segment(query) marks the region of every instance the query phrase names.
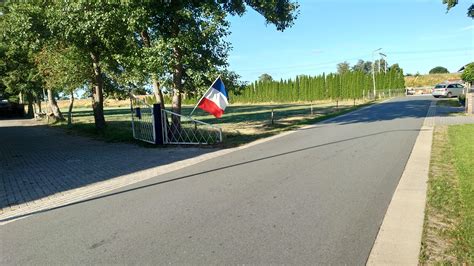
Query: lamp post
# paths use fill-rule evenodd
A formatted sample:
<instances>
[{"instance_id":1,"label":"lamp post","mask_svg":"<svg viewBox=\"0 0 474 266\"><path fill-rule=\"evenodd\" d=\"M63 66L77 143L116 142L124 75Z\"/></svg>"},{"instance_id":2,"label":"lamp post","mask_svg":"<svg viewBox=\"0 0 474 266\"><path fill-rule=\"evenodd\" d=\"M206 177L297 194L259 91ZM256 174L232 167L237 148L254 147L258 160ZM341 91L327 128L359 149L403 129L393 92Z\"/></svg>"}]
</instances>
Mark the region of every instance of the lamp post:
<instances>
[{"instance_id":1,"label":"lamp post","mask_svg":"<svg viewBox=\"0 0 474 266\"><path fill-rule=\"evenodd\" d=\"M374 99L376 99L376 89L375 72L375 53L381 50L383 48L381 48L374 50L372 53L373 62L372 67L373 83L373 89Z\"/></svg>"}]
</instances>

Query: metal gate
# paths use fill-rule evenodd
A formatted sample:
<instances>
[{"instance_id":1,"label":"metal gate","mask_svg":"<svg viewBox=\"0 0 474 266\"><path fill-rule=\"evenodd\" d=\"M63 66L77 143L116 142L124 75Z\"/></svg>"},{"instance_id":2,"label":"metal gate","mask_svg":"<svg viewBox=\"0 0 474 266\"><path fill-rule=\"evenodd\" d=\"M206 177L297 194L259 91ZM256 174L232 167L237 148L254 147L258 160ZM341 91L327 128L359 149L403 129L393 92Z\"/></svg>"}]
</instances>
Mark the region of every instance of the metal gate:
<instances>
[{"instance_id":1,"label":"metal gate","mask_svg":"<svg viewBox=\"0 0 474 266\"><path fill-rule=\"evenodd\" d=\"M132 94L130 95L131 103L131 116L133 136L136 139L155 144L168 144L191 145L215 144L223 142L222 128L179 114L167 110L161 109L159 104L149 105L143 100Z\"/></svg>"},{"instance_id":2,"label":"metal gate","mask_svg":"<svg viewBox=\"0 0 474 266\"><path fill-rule=\"evenodd\" d=\"M166 110L161 110L162 125L163 143L166 144L189 144L193 145L200 144L216 144L222 142L222 130L221 128L189 117Z\"/></svg>"},{"instance_id":3,"label":"metal gate","mask_svg":"<svg viewBox=\"0 0 474 266\"><path fill-rule=\"evenodd\" d=\"M153 111L153 106L146 104L146 102L132 94L130 95L131 103L131 114L133 137L139 140L155 144L156 142L155 121Z\"/></svg>"}]
</instances>

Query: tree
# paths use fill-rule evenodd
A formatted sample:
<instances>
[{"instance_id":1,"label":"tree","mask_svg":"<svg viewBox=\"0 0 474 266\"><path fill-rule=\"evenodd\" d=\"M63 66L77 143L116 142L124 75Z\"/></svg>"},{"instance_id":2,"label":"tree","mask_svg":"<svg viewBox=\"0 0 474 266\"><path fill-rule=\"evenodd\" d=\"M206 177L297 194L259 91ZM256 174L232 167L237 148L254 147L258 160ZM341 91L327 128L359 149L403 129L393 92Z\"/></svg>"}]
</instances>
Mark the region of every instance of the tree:
<instances>
[{"instance_id":1,"label":"tree","mask_svg":"<svg viewBox=\"0 0 474 266\"><path fill-rule=\"evenodd\" d=\"M350 64L348 62L344 61L344 62L338 64L337 67L337 73L342 74L350 71Z\"/></svg>"},{"instance_id":2,"label":"tree","mask_svg":"<svg viewBox=\"0 0 474 266\"><path fill-rule=\"evenodd\" d=\"M371 73L372 71L372 62L368 61L366 61L359 59L357 63L352 67L352 70L357 71L361 71L365 73Z\"/></svg>"},{"instance_id":3,"label":"tree","mask_svg":"<svg viewBox=\"0 0 474 266\"><path fill-rule=\"evenodd\" d=\"M49 34L44 24L44 15L41 9L33 4L25 3L10 3L1 7L0 20L0 28L4 29L0 39L1 49L3 54L0 58L2 67L2 72L0 77L4 91L10 95L23 95L18 99L21 103L24 94L28 103L28 115L33 116L33 102L36 101L39 109L41 106L39 100L40 95L42 95L42 77L38 72L34 60L34 56L41 47L43 39Z\"/></svg>"},{"instance_id":4,"label":"tree","mask_svg":"<svg viewBox=\"0 0 474 266\"><path fill-rule=\"evenodd\" d=\"M394 71L399 72L403 72L403 71L400 67L398 63L394 63L396 64L392 64L388 69L389 71L393 69ZM406 76L412 76L412 74L407 73Z\"/></svg>"},{"instance_id":5,"label":"tree","mask_svg":"<svg viewBox=\"0 0 474 266\"><path fill-rule=\"evenodd\" d=\"M91 76L90 68L86 61L82 60L86 57L75 47L67 47L59 45L56 46L51 45L43 47L36 57L36 63L39 71L43 77L45 86L48 90L48 95L60 91L70 95L70 102L68 110L68 125L71 125L71 118L74 101L74 93L76 89L85 85ZM56 117L61 118L62 114L56 104L52 104L51 108ZM50 97L50 103L56 103L54 97Z\"/></svg>"},{"instance_id":6,"label":"tree","mask_svg":"<svg viewBox=\"0 0 474 266\"><path fill-rule=\"evenodd\" d=\"M166 72L165 76L170 77L173 90L172 103L173 112L181 114L182 94L192 95L201 94L217 75L227 67L227 60L230 43L224 40L229 33L229 23L226 15L243 15L248 5L264 16L267 22L275 25L278 30L283 30L291 26L296 18L298 5L289 0L283 0L274 2L247 0L228 0L220 1L206 0L204 1L169 1L160 5L161 11L153 20L154 24L149 27L159 34L159 39L155 40L160 51L165 65ZM173 124L175 128L179 128L180 121L178 116L173 116Z\"/></svg>"},{"instance_id":7,"label":"tree","mask_svg":"<svg viewBox=\"0 0 474 266\"><path fill-rule=\"evenodd\" d=\"M458 4L458 0L442 0L442 3L446 5L447 7L447 12L452 8L456 6ZM474 18L474 4L472 4L469 8L467 14L468 17Z\"/></svg>"},{"instance_id":8,"label":"tree","mask_svg":"<svg viewBox=\"0 0 474 266\"><path fill-rule=\"evenodd\" d=\"M107 2L82 1L80 2L56 2L48 4L46 13L50 29L54 34L53 39L60 43L64 43L67 46L75 46L81 53L88 56L83 59L89 63L92 74L90 78L90 82L92 90L92 104L96 129L101 130L105 128L106 124L103 111L104 97L104 70L117 65L117 57L130 51L131 40L134 34L128 30L128 26L124 19L126 15L121 5L117 3Z\"/></svg>"},{"instance_id":9,"label":"tree","mask_svg":"<svg viewBox=\"0 0 474 266\"><path fill-rule=\"evenodd\" d=\"M375 60L374 64L375 72L377 73L382 72L386 72L388 69L387 63L385 59L382 58L380 59Z\"/></svg>"},{"instance_id":10,"label":"tree","mask_svg":"<svg viewBox=\"0 0 474 266\"><path fill-rule=\"evenodd\" d=\"M266 73L263 74L258 77L258 80L261 82L269 82L273 81L273 80L272 76Z\"/></svg>"},{"instance_id":11,"label":"tree","mask_svg":"<svg viewBox=\"0 0 474 266\"><path fill-rule=\"evenodd\" d=\"M436 66L438 67L435 67L429 71L429 74L442 74L449 73L449 72L446 68L441 66Z\"/></svg>"},{"instance_id":12,"label":"tree","mask_svg":"<svg viewBox=\"0 0 474 266\"><path fill-rule=\"evenodd\" d=\"M472 85L474 82L474 62L472 62L465 66L463 73L461 74L462 81L463 79L466 83L467 82Z\"/></svg>"}]
</instances>

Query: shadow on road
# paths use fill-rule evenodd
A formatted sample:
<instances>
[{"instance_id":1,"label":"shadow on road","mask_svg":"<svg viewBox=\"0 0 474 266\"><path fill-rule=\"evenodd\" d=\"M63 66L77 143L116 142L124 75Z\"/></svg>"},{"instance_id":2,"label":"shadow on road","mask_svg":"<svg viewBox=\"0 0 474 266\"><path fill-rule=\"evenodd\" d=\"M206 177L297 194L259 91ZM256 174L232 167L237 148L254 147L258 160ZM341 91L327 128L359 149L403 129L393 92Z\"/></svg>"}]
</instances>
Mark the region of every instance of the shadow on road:
<instances>
[{"instance_id":1,"label":"shadow on road","mask_svg":"<svg viewBox=\"0 0 474 266\"><path fill-rule=\"evenodd\" d=\"M331 123L336 123L341 125L357 123L368 123L380 121L387 121L396 119L413 118L423 118L425 117L432 99L433 98L410 100L407 98L403 98L381 104L372 106L371 108L361 110L351 113L339 118L334 119Z\"/></svg>"},{"instance_id":2,"label":"shadow on road","mask_svg":"<svg viewBox=\"0 0 474 266\"><path fill-rule=\"evenodd\" d=\"M1 180L0 193L0 208L11 206L35 200L58 193L143 170L198 156L202 154L214 151L214 149L190 148L173 148L145 149L136 145L116 143L107 143L76 136L67 135L62 131L40 126L9 125L7 121L0 121L0 176ZM321 127L326 124L339 125L358 123L367 123L388 120L408 118L421 118L425 116L432 98L414 99L402 98L344 115L329 122L321 122ZM299 152L333 144L388 133L393 131L382 131L369 135L356 137L290 151L232 165L222 167L145 186L144 187L161 184L215 171ZM318 125L307 129L318 129ZM415 129L399 131L418 131Z\"/></svg>"},{"instance_id":3,"label":"shadow on road","mask_svg":"<svg viewBox=\"0 0 474 266\"><path fill-rule=\"evenodd\" d=\"M117 192L111 193L72 203L44 210L42 210L26 214L16 216L1 220L0 219L0 223L6 222L12 220L35 214L47 212L92 201L100 199L114 196L151 187L172 182L178 181L189 178L209 173L227 169L240 166L287 155L301 152L335 144L352 141L364 138L369 138L374 136L387 134L395 132L414 132L425 131L422 129L405 129L403 130L395 130L383 131L371 134L330 142L285 152L250 160L216 168L191 174L153 183L119 191Z\"/></svg>"}]
</instances>

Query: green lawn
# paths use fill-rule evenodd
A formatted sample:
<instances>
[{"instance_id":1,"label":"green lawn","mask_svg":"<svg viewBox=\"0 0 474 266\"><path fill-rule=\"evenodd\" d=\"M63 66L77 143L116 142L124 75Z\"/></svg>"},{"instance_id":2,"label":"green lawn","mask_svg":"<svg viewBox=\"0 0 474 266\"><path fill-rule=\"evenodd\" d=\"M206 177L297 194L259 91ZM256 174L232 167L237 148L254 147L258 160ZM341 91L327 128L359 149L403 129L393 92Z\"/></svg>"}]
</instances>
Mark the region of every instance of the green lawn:
<instances>
[{"instance_id":1,"label":"green lawn","mask_svg":"<svg viewBox=\"0 0 474 266\"><path fill-rule=\"evenodd\" d=\"M439 100L437 103L438 106L443 106L456 107L460 107L461 105L458 100L457 98L453 99L447 99Z\"/></svg>"},{"instance_id":2,"label":"green lawn","mask_svg":"<svg viewBox=\"0 0 474 266\"><path fill-rule=\"evenodd\" d=\"M474 264L474 125L470 125L442 126L435 129L433 141L428 192L422 247L420 262L424 264Z\"/></svg>"},{"instance_id":3,"label":"green lawn","mask_svg":"<svg viewBox=\"0 0 474 266\"><path fill-rule=\"evenodd\" d=\"M311 114L311 104L294 103L290 104L268 104L234 105L227 107L225 113L222 118L218 119L206 114L201 109L196 109L193 118L221 127L224 134L224 145L228 147L240 145L261 138L271 136L283 131L294 129L300 126L312 123L351 111L355 109L371 103L358 102L355 107L352 102L339 103L336 109L335 103L321 103L317 105L313 105L313 114ZM79 108L73 110L73 125L68 128L65 122L53 124L58 127L66 129L70 134L79 134L93 137L112 142L136 142L132 137L130 108L105 108L105 116L107 123L107 128L102 132L97 132L94 127L93 114L91 108ZM189 114L194 106L183 106L182 114ZM273 108L274 114L274 124L271 123L271 112Z\"/></svg>"}]
</instances>

